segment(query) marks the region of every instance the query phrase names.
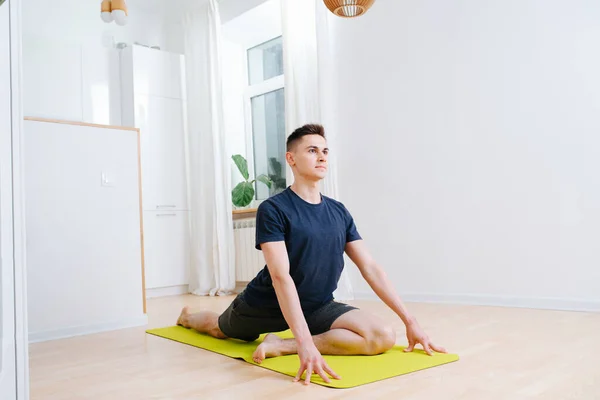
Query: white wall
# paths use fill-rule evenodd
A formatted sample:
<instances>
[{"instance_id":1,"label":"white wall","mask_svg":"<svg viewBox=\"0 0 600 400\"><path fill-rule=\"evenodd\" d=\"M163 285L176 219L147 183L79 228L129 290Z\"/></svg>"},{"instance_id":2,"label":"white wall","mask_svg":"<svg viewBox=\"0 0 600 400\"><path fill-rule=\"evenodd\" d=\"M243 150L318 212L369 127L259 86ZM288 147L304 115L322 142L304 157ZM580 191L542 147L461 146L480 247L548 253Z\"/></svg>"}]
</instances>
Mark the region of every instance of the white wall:
<instances>
[{"instance_id":1,"label":"white wall","mask_svg":"<svg viewBox=\"0 0 600 400\"><path fill-rule=\"evenodd\" d=\"M105 24L100 18L99 3L74 0L60 0L53 2L30 0L23 4L24 109L25 115L81 121L103 124L120 125L120 108L118 55L115 45L120 42L131 44L136 41L146 45L155 45L165 49L166 43L165 23L162 14L134 8L130 4L129 22L124 28L113 23Z\"/></svg>"},{"instance_id":2,"label":"white wall","mask_svg":"<svg viewBox=\"0 0 600 400\"><path fill-rule=\"evenodd\" d=\"M600 3L588 0L560 1L425 0L417 2L378 1L366 15L354 20L335 19L335 116L339 128L341 197L355 217L360 230L378 260L385 267L396 288L408 299L578 309L600 309L600 254L597 250L600 233L600 186L597 175L600 170L600 54L597 50L600 33ZM367 285L354 279L355 290L364 295L370 293Z\"/></svg>"},{"instance_id":3,"label":"white wall","mask_svg":"<svg viewBox=\"0 0 600 400\"><path fill-rule=\"evenodd\" d=\"M164 47L163 17L159 12L153 13L143 9L135 8L132 4L128 4L129 12L129 17L127 25L122 27L114 23L106 24L100 18L100 3L75 0L57 0L50 2L39 0L28 0L23 3L23 35L28 36L34 36L71 42L100 45L112 43L114 38L114 43L139 41L147 45L157 45Z\"/></svg>"},{"instance_id":4,"label":"white wall","mask_svg":"<svg viewBox=\"0 0 600 400\"><path fill-rule=\"evenodd\" d=\"M143 307L142 259L138 154L138 132L29 121L25 121L24 130L27 249L29 331L32 342L146 324ZM109 182L103 184L102 175Z\"/></svg>"}]
</instances>

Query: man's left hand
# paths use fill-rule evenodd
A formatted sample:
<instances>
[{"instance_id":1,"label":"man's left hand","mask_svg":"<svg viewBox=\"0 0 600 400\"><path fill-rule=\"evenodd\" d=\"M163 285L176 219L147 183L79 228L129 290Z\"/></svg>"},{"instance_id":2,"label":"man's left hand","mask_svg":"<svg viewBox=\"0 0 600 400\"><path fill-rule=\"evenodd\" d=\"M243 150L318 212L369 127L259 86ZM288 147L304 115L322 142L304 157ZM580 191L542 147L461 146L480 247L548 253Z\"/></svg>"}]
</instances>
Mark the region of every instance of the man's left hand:
<instances>
[{"instance_id":1,"label":"man's left hand","mask_svg":"<svg viewBox=\"0 0 600 400\"><path fill-rule=\"evenodd\" d=\"M424 350L428 355L432 356L434 351L440 353L446 353L447 351L442 347L436 345L431 342L429 338L422 329L419 325L417 321L413 321L406 326L406 333L409 345L403 350L406 352L412 352L416 344L421 344Z\"/></svg>"}]
</instances>

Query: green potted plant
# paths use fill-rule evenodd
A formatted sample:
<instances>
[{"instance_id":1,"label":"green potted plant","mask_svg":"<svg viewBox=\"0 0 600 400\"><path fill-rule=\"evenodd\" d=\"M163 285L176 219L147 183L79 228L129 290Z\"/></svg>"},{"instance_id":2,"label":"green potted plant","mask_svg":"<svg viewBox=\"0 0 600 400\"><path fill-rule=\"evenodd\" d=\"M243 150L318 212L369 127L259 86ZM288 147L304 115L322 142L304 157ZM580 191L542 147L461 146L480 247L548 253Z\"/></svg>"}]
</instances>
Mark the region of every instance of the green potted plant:
<instances>
[{"instance_id":1,"label":"green potted plant","mask_svg":"<svg viewBox=\"0 0 600 400\"><path fill-rule=\"evenodd\" d=\"M235 207L243 208L248 206L252 202L255 193L254 186L254 182L258 181L264 183L270 190L271 188L272 182L270 178L264 174L249 182L249 175L247 161L243 156L238 154L231 157L237 167L244 180L236 185L236 186L232 191L232 202Z\"/></svg>"},{"instance_id":2,"label":"green potted plant","mask_svg":"<svg viewBox=\"0 0 600 400\"><path fill-rule=\"evenodd\" d=\"M286 189L286 179L283 173L282 164L274 157L269 158L269 164L272 172L268 174L272 183L271 192L270 194L273 195L277 194Z\"/></svg>"}]
</instances>

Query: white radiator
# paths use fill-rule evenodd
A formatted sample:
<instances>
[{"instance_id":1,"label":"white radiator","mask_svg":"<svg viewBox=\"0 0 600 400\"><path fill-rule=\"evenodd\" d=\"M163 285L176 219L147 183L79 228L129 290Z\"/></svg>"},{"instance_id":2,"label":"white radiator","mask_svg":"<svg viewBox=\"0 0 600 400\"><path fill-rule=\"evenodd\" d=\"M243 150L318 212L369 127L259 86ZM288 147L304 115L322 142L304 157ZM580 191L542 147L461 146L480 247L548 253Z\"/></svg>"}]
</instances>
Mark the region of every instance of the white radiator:
<instances>
[{"instance_id":1,"label":"white radiator","mask_svg":"<svg viewBox=\"0 0 600 400\"><path fill-rule=\"evenodd\" d=\"M242 220L238 221L234 221L234 235L235 251L236 273L236 282L248 282L253 279L260 270L264 268L265 264L263 253L255 248L255 220Z\"/></svg>"}]
</instances>

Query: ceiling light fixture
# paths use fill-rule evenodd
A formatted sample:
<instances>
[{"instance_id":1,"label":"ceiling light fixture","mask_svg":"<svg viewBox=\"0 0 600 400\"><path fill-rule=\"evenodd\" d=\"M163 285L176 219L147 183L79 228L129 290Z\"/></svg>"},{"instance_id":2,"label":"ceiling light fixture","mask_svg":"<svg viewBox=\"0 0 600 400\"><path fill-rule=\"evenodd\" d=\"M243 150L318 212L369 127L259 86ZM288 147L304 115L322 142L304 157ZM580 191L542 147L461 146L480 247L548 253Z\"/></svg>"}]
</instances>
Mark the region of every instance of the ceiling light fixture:
<instances>
[{"instance_id":1,"label":"ceiling light fixture","mask_svg":"<svg viewBox=\"0 0 600 400\"><path fill-rule=\"evenodd\" d=\"M123 26L127 24L128 16L128 11L127 6L125 0L103 0L101 6L101 17L104 22L109 23L114 20L118 25Z\"/></svg>"},{"instance_id":2,"label":"ceiling light fixture","mask_svg":"<svg viewBox=\"0 0 600 400\"><path fill-rule=\"evenodd\" d=\"M358 17L366 13L376 0L324 0L326 7L334 14L340 17L347 18L351 18Z\"/></svg>"}]
</instances>

